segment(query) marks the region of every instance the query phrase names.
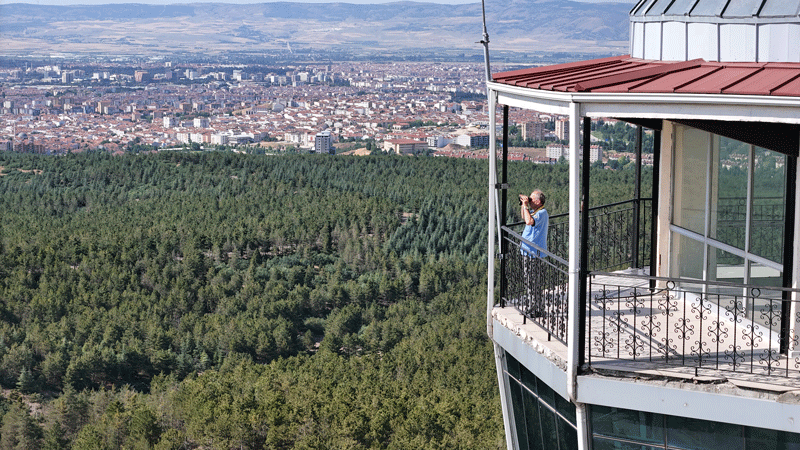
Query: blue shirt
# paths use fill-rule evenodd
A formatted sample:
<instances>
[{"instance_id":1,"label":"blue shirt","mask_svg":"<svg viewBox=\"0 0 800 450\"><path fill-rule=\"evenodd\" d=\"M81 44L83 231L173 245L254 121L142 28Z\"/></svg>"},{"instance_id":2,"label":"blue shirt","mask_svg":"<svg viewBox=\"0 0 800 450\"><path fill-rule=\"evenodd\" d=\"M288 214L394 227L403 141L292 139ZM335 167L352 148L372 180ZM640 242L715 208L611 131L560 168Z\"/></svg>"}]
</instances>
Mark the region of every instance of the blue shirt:
<instances>
[{"instance_id":1,"label":"blue shirt","mask_svg":"<svg viewBox=\"0 0 800 450\"><path fill-rule=\"evenodd\" d=\"M522 236L525 240L529 241L544 250L547 250L547 232L549 221L549 214L543 207L537 211L530 211L534 221L534 225L526 225L523 231ZM537 249L523 242L521 246L521 251L523 255L534 257L543 256Z\"/></svg>"}]
</instances>

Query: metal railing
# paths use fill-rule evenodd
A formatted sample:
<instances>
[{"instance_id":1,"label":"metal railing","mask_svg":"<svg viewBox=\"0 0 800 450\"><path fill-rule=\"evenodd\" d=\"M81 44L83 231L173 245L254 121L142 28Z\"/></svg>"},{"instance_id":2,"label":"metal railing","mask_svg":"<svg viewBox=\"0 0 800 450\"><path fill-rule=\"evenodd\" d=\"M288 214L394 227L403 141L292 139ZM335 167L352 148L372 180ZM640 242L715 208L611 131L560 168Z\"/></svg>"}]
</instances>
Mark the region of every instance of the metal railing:
<instances>
[{"instance_id":1,"label":"metal railing","mask_svg":"<svg viewBox=\"0 0 800 450\"><path fill-rule=\"evenodd\" d=\"M554 254L541 249L508 227L503 227L503 245L506 250L502 263L505 276L501 288L501 306L513 306L521 312L527 320L531 320L548 332L549 336L566 345L567 339L568 299L568 265L566 260ZM521 242L540 250L541 257L532 257L522 251Z\"/></svg>"},{"instance_id":2,"label":"metal railing","mask_svg":"<svg viewBox=\"0 0 800 450\"><path fill-rule=\"evenodd\" d=\"M537 247L520 236L524 221L501 227L503 236L501 244L504 255L501 261L501 275L500 298L501 306L515 306L526 318L538 324L556 339L566 344L568 276L568 255L569 235L567 214L550 216L548 230L548 245L545 258L533 258L523 255L520 249L521 242ZM588 257L590 270L613 270L631 267L640 267L649 261L651 220L650 199L642 199L638 203L634 200L615 203L589 209L589 247ZM638 210L639 215L638 226L634 216Z\"/></svg>"},{"instance_id":3,"label":"metal railing","mask_svg":"<svg viewBox=\"0 0 800 450\"><path fill-rule=\"evenodd\" d=\"M711 369L771 376L800 376L800 357L791 357L789 352L781 352L781 310L790 306L792 297L800 291L791 289L695 280L639 276L616 273L592 273L589 278L589 298L587 302L586 359L590 364L605 360L626 360L695 369ZM788 345L799 346L798 337L794 336Z\"/></svg>"},{"instance_id":4,"label":"metal railing","mask_svg":"<svg viewBox=\"0 0 800 450\"><path fill-rule=\"evenodd\" d=\"M782 261L784 248L783 242L785 205L785 197L759 197L753 199L753 203L750 207L751 224L750 251L773 261ZM725 197L719 199L717 204L716 231L715 239L741 249L745 248L745 232L747 224L747 198L741 197ZM720 255L718 260L722 263L736 264L740 261L737 256L726 252Z\"/></svg>"},{"instance_id":5,"label":"metal railing","mask_svg":"<svg viewBox=\"0 0 800 450\"><path fill-rule=\"evenodd\" d=\"M651 209L651 199L641 199L637 208L635 199L596 207L589 208L589 261L588 270L613 270L631 267L640 267L648 265L651 246L650 232L652 228ZM568 259L569 234L568 225L568 214L550 215L548 230L548 248L549 252L563 259ZM507 226L512 230L521 230L525 222L517 222ZM635 215L638 209L639 214L638 239L637 239Z\"/></svg>"}]
</instances>

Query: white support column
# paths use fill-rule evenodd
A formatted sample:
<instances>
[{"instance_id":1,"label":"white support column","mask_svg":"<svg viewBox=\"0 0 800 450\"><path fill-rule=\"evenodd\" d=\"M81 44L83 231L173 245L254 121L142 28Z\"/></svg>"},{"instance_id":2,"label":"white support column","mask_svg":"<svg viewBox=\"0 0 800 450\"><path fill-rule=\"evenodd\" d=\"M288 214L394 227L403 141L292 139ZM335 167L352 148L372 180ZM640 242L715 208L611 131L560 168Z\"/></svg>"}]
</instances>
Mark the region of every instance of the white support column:
<instances>
[{"instance_id":1,"label":"white support column","mask_svg":"<svg viewBox=\"0 0 800 450\"><path fill-rule=\"evenodd\" d=\"M495 266L495 254L496 248L495 236L496 230L495 226L497 205L496 204L496 192L495 187L497 182L496 165L496 96L494 91L488 90L489 140L489 165L488 214L488 245L487 249L488 257L487 290L487 333L491 339L493 335L492 328L492 319L491 315L494 304Z\"/></svg>"},{"instance_id":2,"label":"white support column","mask_svg":"<svg viewBox=\"0 0 800 450\"><path fill-rule=\"evenodd\" d=\"M579 342L581 338L581 331L579 326L580 304L580 287L581 279L579 271L580 247L580 205L581 201L580 164L581 127L580 104L572 102L570 106L569 125L570 148L569 163L569 238L568 290L569 294L568 302L569 306L568 319L568 338L567 391L571 401L575 404L576 410L578 445L578 450L589 450L589 430L585 405L578 402L577 379L579 356Z\"/></svg>"},{"instance_id":3,"label":"white support column","mask_svg":"<svg viewBox=\"0 0 800 450\"><path fill-rule=\"evenodd\" d=\"M580 281L579 270L580 246L579 234L580 220L580 129L580 104L571 102L569 120L569 139L570 143L569 166L569 218L568 225L569 229L568 262L568 336L567 340L569 348L567 374L568 382L567 391L573 402L577 397L576 377L578 360L578 342L580 335L578 317L580 301L579 294Z\"/></svg>"},{"instance_id":4,"label":"white support column","mask_svg":"<svg viewBox=\"0 0 800 450\"><path fill-rule=\"evenodd\" d=\"M494 350L499 389L501 400L501 404L507 450L517 450L518 446L516 438L516 428L513 416L514 412L509 401L510 396L509 387L507 380L504 374L505 365L504 360L504 351L500 345L495 342L493 346Z\"/></svg>"}]
</instances>

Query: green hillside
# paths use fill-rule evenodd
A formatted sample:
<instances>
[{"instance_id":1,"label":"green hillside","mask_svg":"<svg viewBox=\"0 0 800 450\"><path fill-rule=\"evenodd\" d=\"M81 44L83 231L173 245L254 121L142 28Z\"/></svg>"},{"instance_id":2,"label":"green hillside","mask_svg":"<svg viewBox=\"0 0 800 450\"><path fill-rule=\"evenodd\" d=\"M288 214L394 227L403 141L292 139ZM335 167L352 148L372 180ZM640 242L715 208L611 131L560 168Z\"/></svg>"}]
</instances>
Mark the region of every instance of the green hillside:
<instances>
[{"instance_id":1,"label":"green hillside","mask_svg":"<svg viewBox=\"0 0 800 450\"><path fill-rule=\"evenodd\" d=\"M484 449L505 448L493 353L485 328L487 162L441 158L386 157L262 156L215 153L164 152L159 154L114 156L98 153L56 157L0 153L0 383L5 390L0 403L0 448L154 448L403 449L444 448ZM551 214L565 212L566 167L511 164L511 193L546 190ZM604 171L597 196L627 198L630 173Z\"/></svg>"}]
</instances>

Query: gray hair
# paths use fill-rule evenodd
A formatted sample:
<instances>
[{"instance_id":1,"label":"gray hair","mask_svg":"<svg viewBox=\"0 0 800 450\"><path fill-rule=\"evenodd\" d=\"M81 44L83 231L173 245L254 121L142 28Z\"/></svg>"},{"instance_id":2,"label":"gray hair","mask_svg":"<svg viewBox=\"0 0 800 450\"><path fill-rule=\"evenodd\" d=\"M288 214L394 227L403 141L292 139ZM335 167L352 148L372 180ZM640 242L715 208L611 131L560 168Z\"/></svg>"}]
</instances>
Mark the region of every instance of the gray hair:
<instances>
[{"instance_id":1,"label":"gray hair","mask_svg":"<svg viewBox=\"0 0 800 450\"><path fill-rule=\"evenodd\" d=\"M531 198L536 199L543 207L544 205L546 200L543 192L539 190L535 190L531 195Z\"/></svg>"}]
</instances>

